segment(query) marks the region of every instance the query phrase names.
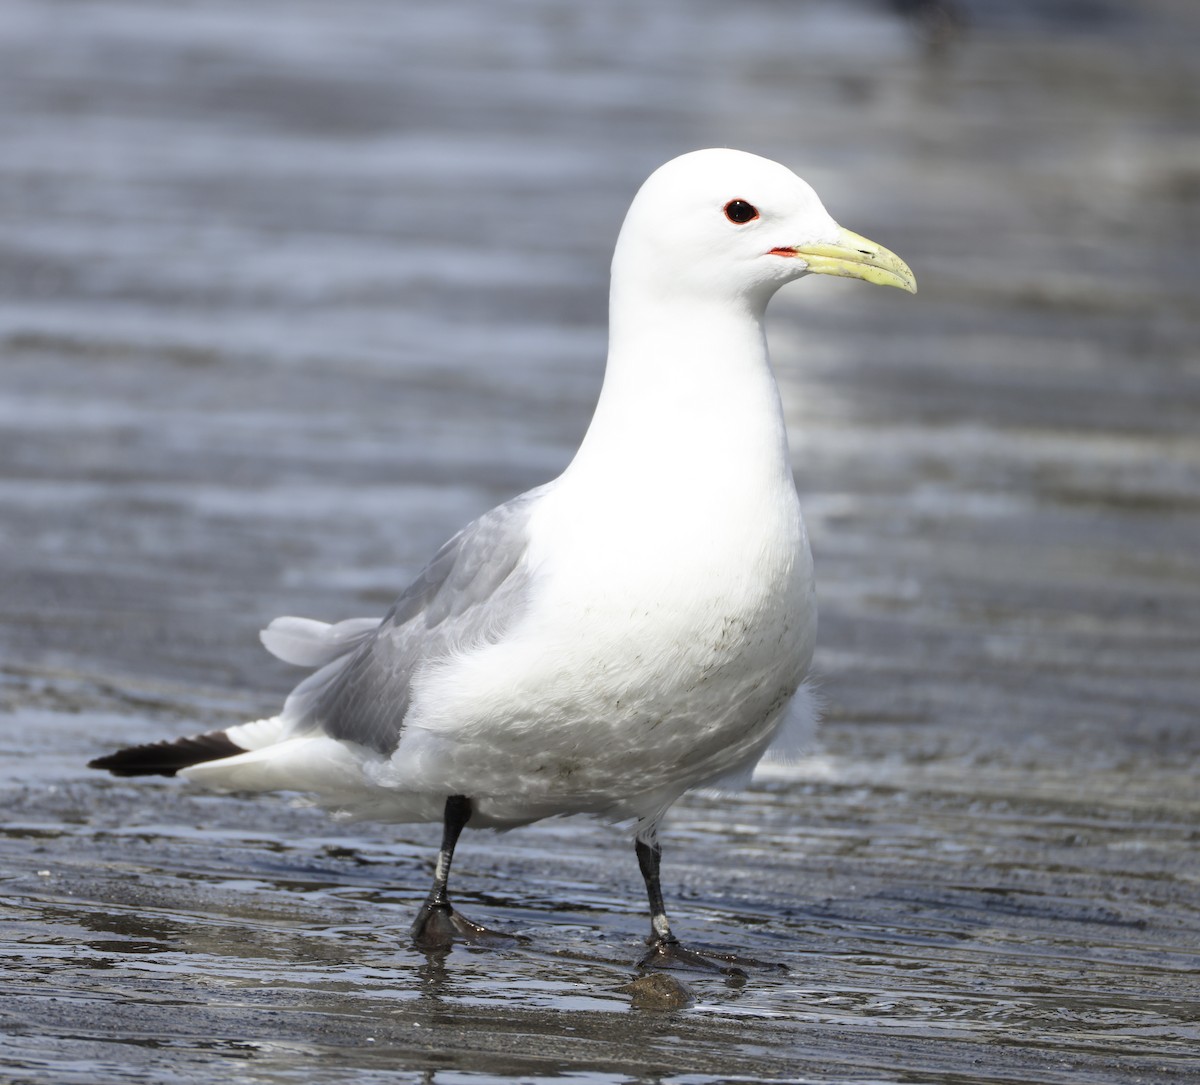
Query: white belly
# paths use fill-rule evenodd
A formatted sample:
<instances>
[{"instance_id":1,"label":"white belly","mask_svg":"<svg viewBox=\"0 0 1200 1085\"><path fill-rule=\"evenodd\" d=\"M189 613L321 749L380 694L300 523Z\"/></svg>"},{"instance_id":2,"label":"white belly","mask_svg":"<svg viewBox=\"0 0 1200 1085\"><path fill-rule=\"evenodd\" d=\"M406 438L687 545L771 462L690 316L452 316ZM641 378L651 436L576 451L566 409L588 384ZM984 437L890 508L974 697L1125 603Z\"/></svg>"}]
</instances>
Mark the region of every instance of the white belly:
<instances>
[{"instance_id":1,"label":"white belly","mask_svg":"<svg viewBox=\"0 0 1200 1085\"><path fill-rule=\"evenodd\" d=\"M719 516L709 504L680 502L667 511L650 497L631 514L628 494L622 495L621 519L610 517L594 499L585 507L555 493L543 502L531 527L534 593L528 611L503 639L433 668L418 681L403 740L379 782L403 792L468 793L478 814L473 824L515 824L559 813L592 812L618 817L656 816L685 790L753 764L763 753L810 664L817 625L811 559L790 478L782 486L723 505Z\"/></svg>"}]
</instances>

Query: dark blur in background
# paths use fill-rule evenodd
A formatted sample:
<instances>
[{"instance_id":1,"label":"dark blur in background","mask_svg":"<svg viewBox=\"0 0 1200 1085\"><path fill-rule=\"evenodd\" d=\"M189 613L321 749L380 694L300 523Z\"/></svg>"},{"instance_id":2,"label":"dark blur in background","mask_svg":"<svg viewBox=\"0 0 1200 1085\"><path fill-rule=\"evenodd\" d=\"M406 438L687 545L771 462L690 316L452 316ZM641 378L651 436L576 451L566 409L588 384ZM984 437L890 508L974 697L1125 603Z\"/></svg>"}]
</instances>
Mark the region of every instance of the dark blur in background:
<instances>
[{"instance_id":1,"label":"dark blur in background","mask_svg":"<svg viewBox=\"0 0 1200 1085\"><path fill-rule=\"evenodd\" d=\"M1200 694L1200 10L1192 0L807 0L458 3L3 0L0 30L0 794L11 815L0 848L9 919L0 1048L5 1081L191 1080L310 1081L321 1066L342 1080L559 1080L710 1080L735 1069L749 1080L1153 1081L1187 1073L1197 1035L1196 780ZM626 206L644 176L676 153L717 144L778 158L812 182L837 220L900 253L920 281L920 295L807 279L772 303L769 332L818 567L825 727L813 759L736 799L687 799L665 832L677 920L725 946L787 961L793 973L735 992L697 980L697 1007L651 1023L619 991L643 928L638 882L619 832L573 821L465 845L463 889L516 930L542 924L552 957L457 952L435 967L403 943L434 835L420 828L340 828L287 800L209 797L169 782L128 784L83 772L84 761L110 748L271 713L297 675L262 652L255 631L279 613L335 619L382 612L443 539L480 511L561 471L585 429L603 371L608 257Z\"/></svg>"}]
</instances>

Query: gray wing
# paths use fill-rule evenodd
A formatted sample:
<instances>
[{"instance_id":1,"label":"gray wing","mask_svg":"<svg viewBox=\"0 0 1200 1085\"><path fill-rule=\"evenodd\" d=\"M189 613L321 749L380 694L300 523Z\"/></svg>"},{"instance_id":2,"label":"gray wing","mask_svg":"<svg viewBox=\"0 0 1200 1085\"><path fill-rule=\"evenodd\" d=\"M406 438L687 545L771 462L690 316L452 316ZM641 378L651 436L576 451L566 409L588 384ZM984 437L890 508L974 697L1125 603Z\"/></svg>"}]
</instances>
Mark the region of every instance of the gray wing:
<instances>
[{"instance_id":1,"label":"gray wing","mask_svg":"<svg viewBox=\"0 0 1200 1085\"><path fill-rule=\"evenodd\" d=\"M465 646L498 642L525 608L529 576L520 563L527 547L529 514L541 491L535 489L491 510L447 542L399 598L377 628L359 636L349 651L328 663L295 688L285 704L284 715L293 725L293 734L319 728L331 736L390 753L397 747L409 706L412 680L420 667Z\"/></svg>"}]
</instances>

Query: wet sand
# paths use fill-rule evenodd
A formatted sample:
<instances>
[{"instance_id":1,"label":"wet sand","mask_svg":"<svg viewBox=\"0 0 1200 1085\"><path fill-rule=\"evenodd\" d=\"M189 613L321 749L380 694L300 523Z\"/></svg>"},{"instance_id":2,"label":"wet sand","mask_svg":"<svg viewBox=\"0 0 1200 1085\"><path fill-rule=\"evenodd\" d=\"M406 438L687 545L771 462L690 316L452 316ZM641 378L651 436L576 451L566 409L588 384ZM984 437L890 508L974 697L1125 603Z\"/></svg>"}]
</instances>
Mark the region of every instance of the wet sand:
<instances>
[{"instance_id":1,"label":"wet sand","mask_svg":"<svg viewBox=\"0 0 1200 1085\"><path fill-rule=\"evenodd\" d=\"M11 3L0 18L0 809L0 1080L6 1082L290 1082L1148 1082L1193 1080L1200 1071L1200 726L1200 312L1193 250L1200 235L1200 17L1187 2L984 5L754 4L452 5L405 15L389 5ZM695 942L786 964L740 988L694 974L687 1009L638 1009L627 986L647 926L636 863L622 831L578 819L465 839L455 869L463 909L531 942L430 957L409 948L405 931L429 879L437 828L340 824L291 797L217 797L168 781L118 781L82 768L101 751L272 713L296 672L266 657L255 631L278 613L335 619L377 612L465 519L561 470L586 426L602 372L607 262L625 205L645 173L676 152L734 144L787 161L813 182L838 220L899 252L918 273L920 295L808 280L775 299L769 329L821 583L824 727L813 758L734 797L689 796L665 826L665 884L675 925Z\"/></svg>"}]
</instances>

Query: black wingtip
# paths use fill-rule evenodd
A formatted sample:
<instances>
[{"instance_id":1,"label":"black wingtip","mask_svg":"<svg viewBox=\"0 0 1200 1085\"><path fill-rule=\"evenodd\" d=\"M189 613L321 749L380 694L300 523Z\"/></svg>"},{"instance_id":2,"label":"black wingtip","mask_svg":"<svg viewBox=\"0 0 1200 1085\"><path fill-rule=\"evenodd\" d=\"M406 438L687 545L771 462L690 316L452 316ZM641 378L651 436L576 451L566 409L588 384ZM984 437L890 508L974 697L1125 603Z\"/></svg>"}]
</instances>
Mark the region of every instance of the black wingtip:
<instances>
[{"instance_id":1,"label":"black wingtip","mask_svg":"<svg viewBox=\"0 0 1200 1085\"><path fill-rule=\"evenodd\" d=\"M200 735L125 748L88 762L87 768L107 771L116 776L158 775L172 777L180 770L199 763L226 758L247 751L230 740L225 731L215 731Z\"/></svg>"}]
</instances>

